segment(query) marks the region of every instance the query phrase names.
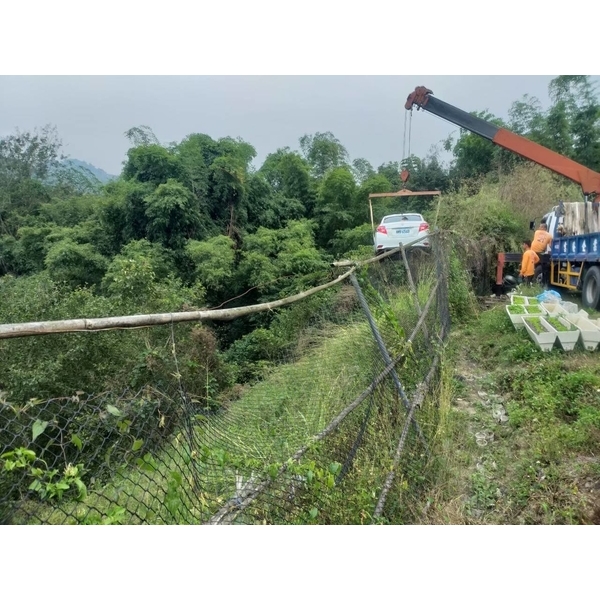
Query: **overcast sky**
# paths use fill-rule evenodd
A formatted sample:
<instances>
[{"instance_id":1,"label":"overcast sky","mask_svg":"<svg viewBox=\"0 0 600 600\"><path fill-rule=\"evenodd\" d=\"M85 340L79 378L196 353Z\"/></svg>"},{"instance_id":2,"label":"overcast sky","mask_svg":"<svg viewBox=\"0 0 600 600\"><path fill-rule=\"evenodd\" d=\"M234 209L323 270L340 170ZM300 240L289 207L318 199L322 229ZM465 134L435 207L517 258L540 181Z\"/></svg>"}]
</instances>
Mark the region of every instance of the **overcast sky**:
<instances>
[{"instance_id":1,"label":"overcast sky","mask_svg":"<svg viewBox=\"0 0 600 600\"><path fill-rule=\"evenodd\" d=\"M467 111L486 109L497 116L506 117L511 104L525 94L537 96L545 108L549 105L548 88L551 76L412 76L38 76L0 76L0 136L48 124L56 125L70 157L86 161L112 174L119 174L129 145L123 133L132 126L149 125L162 143L178 141L190 133L201 132L216 138L227 136L241 137L255 147L258 154L255 164L259 166L268 153L286 145L296 150L302 134L330 131L343 143L352 158L365 157L375 166L402 158L405 111L403 105L408 94L418 85L428 86L437 97ZM431 147L458 128L427 113L414 113L412 121L411 151L423 157Z\"/></svg>"}]
</instances>

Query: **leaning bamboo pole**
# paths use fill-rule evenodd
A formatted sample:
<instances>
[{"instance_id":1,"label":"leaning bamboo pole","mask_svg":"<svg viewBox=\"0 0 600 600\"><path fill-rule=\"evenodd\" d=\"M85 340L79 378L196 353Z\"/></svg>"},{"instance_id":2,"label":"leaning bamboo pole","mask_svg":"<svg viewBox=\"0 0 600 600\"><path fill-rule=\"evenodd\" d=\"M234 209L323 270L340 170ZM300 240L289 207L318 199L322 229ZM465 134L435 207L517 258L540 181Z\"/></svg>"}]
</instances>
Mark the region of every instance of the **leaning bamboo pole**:
<instances>
[{"instance_id":1,"label":"leaning bamboo pole","mask_svg":"<svg viewBox=\"0 0 600 600\"><path fill-rule=\"evenodd\" d=\"M400 248L395 248L380 255L363 261L343 261L331 263L333 267L351 266L349 270L332 281L277 301L229 309L220 309L167 313L148 314L98 318L34 322L10 324L0 324L0 339L56 334L133 328L165 325L181 322L218 320L226 321L256 313L268 311L291 304L338 284L347 278L360 266L379 261L399 252ZM404 247L411 246L423 238L418 239Z\"/></svg>"},{"instance_id":2,"label":"leaning bamboo pole","mask_svg":"<svg viewBox=\"0 0 600 600\"><path fill-rule=\"evenodd\" d=\"M0 339L53 334L120 329L154 326L182 322L212 320L228 321L243 316L271 310L291 304L338 284L356 270L355 266L332 281L277 301L248 306L225 309L191 311L183 312L150 314L85 319L79 319L11 324L0 325Z\"/></svg>"}]
</instances>

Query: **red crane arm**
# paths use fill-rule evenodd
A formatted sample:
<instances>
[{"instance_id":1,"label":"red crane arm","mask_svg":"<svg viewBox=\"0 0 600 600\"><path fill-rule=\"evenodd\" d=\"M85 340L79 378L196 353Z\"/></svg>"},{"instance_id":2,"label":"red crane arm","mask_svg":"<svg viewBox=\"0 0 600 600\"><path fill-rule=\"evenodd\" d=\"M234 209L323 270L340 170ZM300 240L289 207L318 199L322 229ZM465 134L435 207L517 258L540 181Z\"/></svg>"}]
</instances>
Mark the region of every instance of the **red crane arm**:
<instances>
[{"instance_id":1,"label":"red crane arm","mask_svg":"<svg viewBox=\"0 0 600 600\"><path fill-rule=\"evenodd\" d=\"M595 202L600 202L600 174L533 141L459 109L432 96L432 91L420 85L408 96L405 108L409 111L415 106L436 115L465 129L490 140L497 145L549 169L579 184L585 196L593 196Z\"/></svg>"}]
</instances>

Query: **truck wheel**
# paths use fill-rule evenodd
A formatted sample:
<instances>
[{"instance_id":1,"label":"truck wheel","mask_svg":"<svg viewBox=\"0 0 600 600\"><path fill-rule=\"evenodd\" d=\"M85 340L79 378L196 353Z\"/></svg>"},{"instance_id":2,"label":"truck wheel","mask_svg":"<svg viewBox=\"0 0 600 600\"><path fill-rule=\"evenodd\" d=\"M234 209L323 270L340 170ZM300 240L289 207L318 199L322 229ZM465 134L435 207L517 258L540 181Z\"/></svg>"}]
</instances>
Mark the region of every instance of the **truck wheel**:
<instances>
[{"instance_id":1,"label":"truck wheel","mask_svg":"<svg viewBox=\"0 0 600 600\"><path fill-rule=\"evenodd\" d=\"M541 265L537 265L535 268L534 277L533 282L539 285L543 285L543 269Z\"/></svg>"},{"instance_id":2,"label":"truck wheel","mask_svg":"<svg viewBox=\"0 0 600 600\"><path fill-rule=\"evenodd\" d=\"M594 266L587 270L584 276L582 288L582 305L587 308L597 309L600 304L600 267Z\"/></svg>"}]
</instances>

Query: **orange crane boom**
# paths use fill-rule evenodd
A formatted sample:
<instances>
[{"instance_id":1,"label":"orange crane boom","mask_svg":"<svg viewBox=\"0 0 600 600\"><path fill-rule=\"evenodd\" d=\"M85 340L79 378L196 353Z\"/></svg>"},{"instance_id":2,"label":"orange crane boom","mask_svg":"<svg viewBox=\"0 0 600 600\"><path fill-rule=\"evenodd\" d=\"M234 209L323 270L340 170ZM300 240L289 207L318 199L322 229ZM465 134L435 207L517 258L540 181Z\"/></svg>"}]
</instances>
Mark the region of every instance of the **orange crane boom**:
<instances>
[{"instance_id":1,"label":"orange crane boom","mask_svg":"<svg viewBox=\"0 0 600 600\"><path fill-rule=\"evenodd\" d=\"M436 115L469 131L487 139L499 146L536 163L579 184L582 189L584 196L596 202L600 202L600 174L535 142L466 112L434 97L433 92L425 87L419 86L408 97L404 107L409 111L415 106Z\"/></svg>"}]
</instances>

